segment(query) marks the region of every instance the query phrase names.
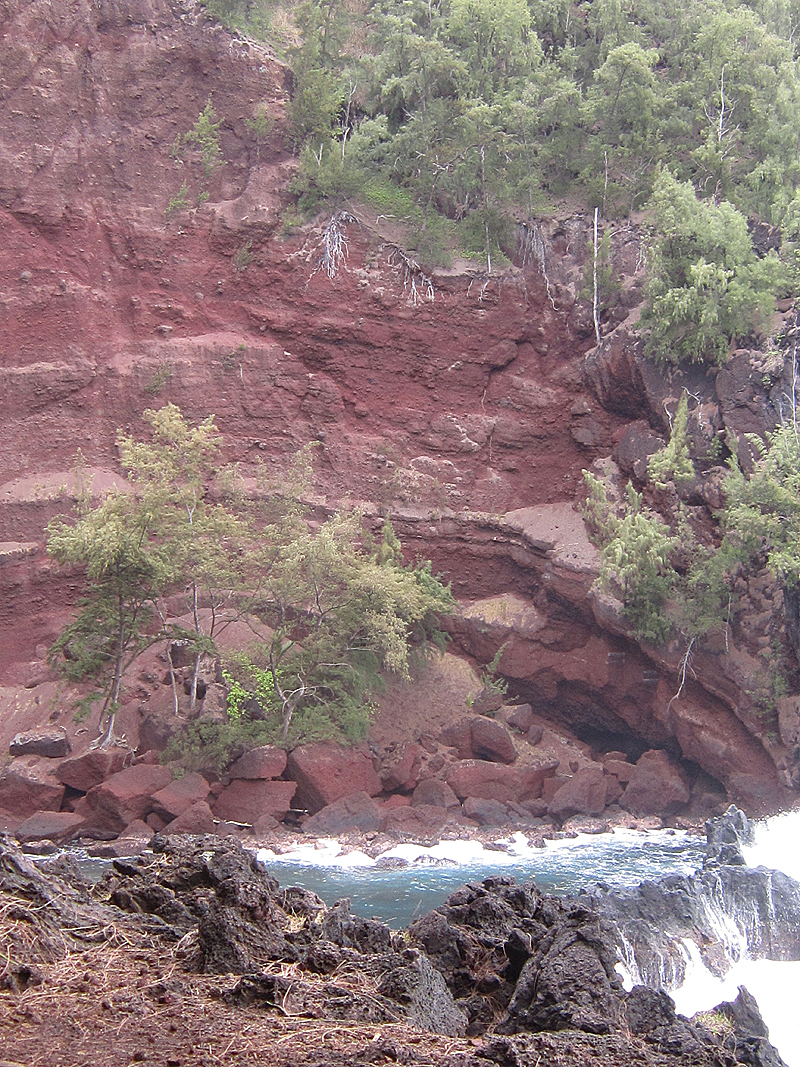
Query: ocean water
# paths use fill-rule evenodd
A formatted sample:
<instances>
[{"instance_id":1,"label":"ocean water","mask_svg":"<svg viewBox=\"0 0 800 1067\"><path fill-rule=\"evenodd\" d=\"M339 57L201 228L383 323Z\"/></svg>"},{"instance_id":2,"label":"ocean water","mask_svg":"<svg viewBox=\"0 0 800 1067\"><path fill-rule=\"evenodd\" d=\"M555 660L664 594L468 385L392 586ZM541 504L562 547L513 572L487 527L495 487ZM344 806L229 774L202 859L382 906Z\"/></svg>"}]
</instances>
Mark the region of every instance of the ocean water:
<instances>
[{"instance_id":1,"label":"ocean water","mask_svg":"<svg viewBox=\"0 0 800 1067\"><path fill-rule=\"evenodd\" d=\"M602 883L626 887L670 873L690 874L703 862L704 840L681 831L616 831L601 835L582 835L575 839L545 843L545 848L531 848L521 833L499 842L492 849L470 841L444 841L433 847L399 845L374 859L359 851L347 851L334 839L302 844L279 856L267 849L259 850L258 859L283 886L301 885L318 893L329 905L347 896L355 913L380 919L398 930L438 905L458 886L496 874L511 874L518 880L534 879L543 891L567 894ZM681 1014L689 1016L735 998L741 984L755 996L773 1042L789 1067L800 1067L800 1013L797 1009L797 992L800 987L800 963L749 959L743 945L727 974L721 980L706 969L693 942L684 944L687 963L685 980L680 988L669 990ZM780 869L800 881L800 810L755 824L755 844L744 851L749 865Z\"/></svg>"},{"instance_id":2,"label":"ocean water","mask_svg":"<svg viewBox=\"0 0 800 1067\"><path fill-rule=\"evenodd\" d=\"M349 897L353 913L380 920L399 930L442 903L459 886L501 873L511 875L519 882L533 878L542 891L564 894L573 893L599 882L629 886L673 872L692 873L703 858L704 840L681 831L640 832L620 830L603 835L581 835L574 839L546 842L545 848L529 847L525 836L519 832L491 849L472 841L444 841L432 847L401 844L373 859L359 851L345 851L335 839L324 839L313 845L298 843L297 847L279 856L264 848L258 851L258 859L282 885L298 884L314 891L329 905Z\"/></svg>"}]
</instances>

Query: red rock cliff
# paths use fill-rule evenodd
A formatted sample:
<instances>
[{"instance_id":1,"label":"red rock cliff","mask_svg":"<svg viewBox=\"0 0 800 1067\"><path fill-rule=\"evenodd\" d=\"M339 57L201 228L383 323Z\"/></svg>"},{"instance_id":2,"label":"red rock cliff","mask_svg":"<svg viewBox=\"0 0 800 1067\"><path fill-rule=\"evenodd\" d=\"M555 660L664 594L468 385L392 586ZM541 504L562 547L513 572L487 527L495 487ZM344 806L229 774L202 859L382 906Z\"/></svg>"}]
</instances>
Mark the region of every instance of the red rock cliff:
<instances>
[{"instance_id":1,"label":"red rock cliff","mask_svg":"<svg viewBox=\"0 0 800 1067\"><path fill-rule=\"evenodd\" d=\"M658 659L629 641L613 612L602 614L589 596L595 555L570 504L580 492L581 469L609 453L631 416L600 405L583 367L593 336L574 303L579 271L572 256L586 245L580 221L545 227L545 272L535 260L491 278L454 270L427 277L408 268L385 221L361 209L343 226L348 258L332 279L321 266L321 226L283 237L280 224L293 164L285 123L289 73L265 48L235 37L205 17L198 4L176 0L3 0L0 4L0 376L1 681L19 681L37 646L52 640L77 591L54 571L42 552L44 523L60 508L78 446L99 483L117 474L114 440L118 428L140 433L143 409L174 400L193 421L215 413L227 456L246 468L260 459L282 459L310 440L319 442L317 469L329 505L355 499L392 512L407 546L433 558L461 598L516 597L503 622L481 605L453 629L467 652L489 656L508 639L503 668L524 695L603 747L624 733L693 761L739 796L767 794L766 806L776 805L789 757L751 715L738 682L712 667L671 704L679 652ZM223 160L205 184L199 155L172 150L210 99L219 119ZM246 123L260 104L272 122L268 144L257 145ZM185 182L188 208L167 212Z\"/></svg>"}]
</instances>

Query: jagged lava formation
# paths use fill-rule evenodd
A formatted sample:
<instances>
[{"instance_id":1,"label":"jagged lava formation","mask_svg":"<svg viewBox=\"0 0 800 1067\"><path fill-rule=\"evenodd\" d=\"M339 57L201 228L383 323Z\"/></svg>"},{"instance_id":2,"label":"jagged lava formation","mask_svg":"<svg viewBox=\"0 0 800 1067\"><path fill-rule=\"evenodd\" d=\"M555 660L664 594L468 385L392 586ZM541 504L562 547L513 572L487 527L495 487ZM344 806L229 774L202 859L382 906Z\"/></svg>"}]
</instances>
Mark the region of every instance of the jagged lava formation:
<instances>
[{"instance_id":1,"label":"jagged lava formation","mask_svg":"<svg viewBox=\"0 0 800 1067\"><path fill-rule=\"evenodd\" d=\"M352 915L346 899L329 908L313 893L299 888L282 889L234 839L178 835L154 838L151 851L134 860L118 860L98 886L88 886L68 853L44 862L42 870L0 837L0 928L8 948L0 985L0 1027L5 1053L28 1062L34 1054L44 1063L142 1061L206 1064L215 1045L245 1064L264 1062L347 1064L369 1062L437 1063L445 1067L474 1067L487 1063L533 1067L539 1062L615 1064L782 1067L754 1001L742 987L736 1000L691 1021L678 1014L666 993L638 985L626 993L616 973L615 928L585 901L543 895L532 883L496 876L458 890L401 935L377 921ZM26 1001L34 990L38 1016ZM795 916L800 896L795 883Z\"/></svg>"},{"instance_id":2,"label":"jagged lava formation","mask_svg":"<svg viewBox=\"0 0 800 1067\"><path fill-rule=\"evenodd\" d=\"M615 236L615 260L628 277L602 344L595 349L591 319L579 299L588 229L581 218L521 227L521 252L515 268L491 277L456 267L424 279L403 259L397 232L362 204L346 228L347 262L332 279L320 268L320 225L285 236L280 225L294 163L285 113L292 75L265 47L232 35L207 17L199 5L179 0L4 0L0 6L0 222L0 421L0 677L19 708L19 685L35 684L42 656L80 592L75 579L60 576L44 554L44 524L70 503L65 492L78 445L97 489L117 477L116 429L141 433L143 409L173 400L192 421L215 413L227 458L246 469L260 459L282 461L308 441L317 441L317 472L329 507L350 499L391 515L408 551L430 557L466 606L451 627L456 648L485 663L505 641L501 669L521 698L599 751L663 749L687 771L698 795L735 798L752 811L771 811L792 802L798 710L788 705L777 733L746 692L758 649L734 619L729 651L699 654L680 700L674 700L681 649L642 649L628 634L615 604L591 592L597 561L574 504L581 494L581 470L613 453L623 469L634 470L646 437L664 440L664 400L676 389L643 364L621 321L640 297L639 239L632 228ZM222 163L209 178L207 202L167 213L185 179L194 191L203 165L188 152L176 159L172 145L191 128L210 97L221 122ZM696 383L716 420L739 433L770 407L751 382L743 354L719 396L711 382ZM742 616L772 614L780 627L780 594L763 584L742 592ZM257 145L246 123L260 104L272 124L268 144ZM9 712L4 721L13 733L21 720Z\"/></svg>"}]
</instances>

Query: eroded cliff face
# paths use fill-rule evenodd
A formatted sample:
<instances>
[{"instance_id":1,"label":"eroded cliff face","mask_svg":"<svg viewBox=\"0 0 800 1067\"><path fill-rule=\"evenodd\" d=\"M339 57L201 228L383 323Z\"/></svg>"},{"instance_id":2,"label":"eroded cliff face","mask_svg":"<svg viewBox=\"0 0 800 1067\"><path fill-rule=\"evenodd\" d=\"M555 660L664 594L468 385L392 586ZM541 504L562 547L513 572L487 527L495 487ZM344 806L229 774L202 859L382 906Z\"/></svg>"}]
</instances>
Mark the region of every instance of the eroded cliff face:
<instances>
[{"instance_id":1,"label":"eroded cliff face","mask_svg":"<svg viewBox=\"0 0 800 1067\"><path fill-rule=\"evenodd\" d=\"M588 376L584 359L594 340L591 322L577 300L587 231L581 220L548 223L535 236L543 259L524 255L502 277L459 268L425 276L405 259L391 224L361 204L342 228L348 257L332 278L323 264L322 223L285 237L280 222L294 165L285 117L291 75L265 48L233 36L182 0L6 0L0 3L0 370L0 648L0 682L19 683L57 631L78 595L77 583L57 573L43 552L45 522L65 507L77 448L98 489L118 475L115 432L143 433L142 411L173 400L193 422L215 413L227 458L249 471L257 462L282 463L309 440L318 442L316 466L324 503L363 502L374 515L390 512L409 551L431 558L471 608L453 626L453 637L468 655L488 658L506 640L501 668L518 692L600 749L660 747L697 765L750 807L773 808L790 798L791 737L775 738L746 695L744 649L732 669L709 653L676 701L679 648L660 656L631 642L614 607L591 593L597 558L572 503L581 496L581 471L629 439L632 419L658 431L660 414L648 409L633 345L604 352ZM223 162L205 179L199 153L174 151L176 139L190 131L210 97L219 119ZM616 238L618 262L635 280L639 241L623 233ZM247 123L260 105L270 120L269 142L258 144ZM167 212L185 180L191 196L188 208Z\"/></svg>"}]
</instances>

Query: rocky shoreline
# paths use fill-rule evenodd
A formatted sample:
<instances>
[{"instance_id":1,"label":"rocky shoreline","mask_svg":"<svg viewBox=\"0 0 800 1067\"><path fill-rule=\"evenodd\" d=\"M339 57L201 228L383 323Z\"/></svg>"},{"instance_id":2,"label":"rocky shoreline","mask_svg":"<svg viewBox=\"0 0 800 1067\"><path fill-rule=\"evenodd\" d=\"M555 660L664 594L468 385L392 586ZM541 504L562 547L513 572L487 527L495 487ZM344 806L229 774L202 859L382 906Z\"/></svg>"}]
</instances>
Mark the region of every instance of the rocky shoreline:
<instances>
[{"instance_id":1,"label":"rocky shoreline","mask_svg":"<svg viewBox=\"0 0 800 1067\"><path fill-rule=\"evenodd\" d=\"M34 865L12 842L0 838L0 924L5 960L0 976L0 1033L7 1062L56 1067L88 1062L104 1065L149 1061L174 1067L222 1062L300 1064L408 1063L466 1067L584 1063L588 1056L601 1065L641 1064L656 1067L680 1064L781 1066L752 998L742 989L736 1001L689 1020L677 1015L668 995L639 985L626 993L615 969L618 953L614 924L587 900L554 897L500 875L459 889L442 905L398 934L377 921L353 915L346 900L329 907L307 889L281 888L238 841L211 836L157 835L142 857L115 861L110 872L93 887L84 881L68 853Z\"/></svg>"},{"instance_id":2,"label":"rocky shoreline","mask_svg":"<svg viewBox=\"0 0 800 1067\"><path fill-rule=\"evenodd\" d=\"M8 762L0 775L0 831L11 832L22 846L43 849L76 843L98 853L124 855L139 852L156 833L237 835L247 844L285 850L300 835L304 840L334 837L366 850L383 851L399 840L427 844L449 837L477 839L489 843L514 832L523 833L534 846L557 836L603 832L613 827L701 829L704 818L723 809L724 796L709 791L702 778L694 783L665 750L651 749L632 759L622 751L597 752L541 722L529 704L481 706L476 700L469 714L457 716L457 697L449 694L442 722L414 728L401 713L393 736L380 721L368 741L352 747L325 741L285 749L271 744L240 751L222 769L200 758L164 760L171 738L181 738L187 721L172 714L145 713L136 731L137 749L128 743L97 749L74 727L29 730L11 737Z\"/></svg>"}]
</instances>

